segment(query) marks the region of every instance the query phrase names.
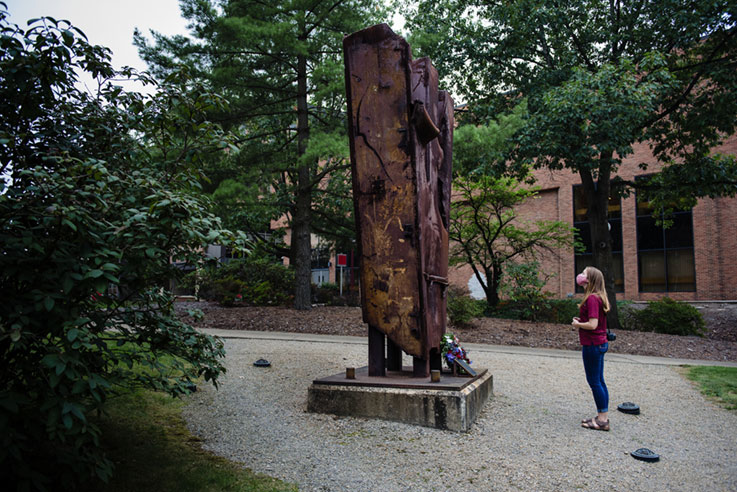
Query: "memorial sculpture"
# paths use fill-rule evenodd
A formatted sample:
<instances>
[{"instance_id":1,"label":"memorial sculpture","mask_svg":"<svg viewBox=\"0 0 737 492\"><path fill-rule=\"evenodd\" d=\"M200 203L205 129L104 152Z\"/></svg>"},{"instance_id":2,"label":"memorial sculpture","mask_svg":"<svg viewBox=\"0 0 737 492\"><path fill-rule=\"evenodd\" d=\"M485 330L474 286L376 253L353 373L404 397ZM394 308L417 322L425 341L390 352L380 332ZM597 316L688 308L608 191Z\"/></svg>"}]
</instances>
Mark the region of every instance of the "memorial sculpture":
<instances>
[{"instance_id":1,"label":"memorial sculpture","mask_svg":"<svg viewBox=\"0 0 737 492\"><path fill-rule=\"evenodd\" d=\"M344 39L347 98L354 199L360 262L360 280L363 317L369 328L369 350L368 371L370 376L385 376L385 370L401 370L401 350L413 357L413 373L415 377L429 376L431 369L441 369L440 342L446 328L446 291L448 284L448 233L451 183L452 142L454 125L453 102L447 92L438 90L438 73L428 58L412 59L409 44L384 23L352 34Z\"/></svg>"},{"instance_id":2,"label":"memorial sculpture","mask_svg":"<svg viewBox=\"0 0 737 492\"><path fill-rule=\"evenodd\" d=\"M452 140L454 124L453 101L446 92L438 90L438 75L428 58L412 60L410 46L383 23L344 37L349 128L355 212L357 226L363 320L368 324L369 340L368 367L346 367L346 372L313 380L308 392L307 410L311 412L384 419L463 432L468 431L493 391L493 376L485 369L474 370L465 365L463 377L454 372L441 378L441 344L446 324L446 292L448 285L448 233L451 183ZM412 368L402 368L402 351L412 356Z\"/></svg>"}]
</instances>

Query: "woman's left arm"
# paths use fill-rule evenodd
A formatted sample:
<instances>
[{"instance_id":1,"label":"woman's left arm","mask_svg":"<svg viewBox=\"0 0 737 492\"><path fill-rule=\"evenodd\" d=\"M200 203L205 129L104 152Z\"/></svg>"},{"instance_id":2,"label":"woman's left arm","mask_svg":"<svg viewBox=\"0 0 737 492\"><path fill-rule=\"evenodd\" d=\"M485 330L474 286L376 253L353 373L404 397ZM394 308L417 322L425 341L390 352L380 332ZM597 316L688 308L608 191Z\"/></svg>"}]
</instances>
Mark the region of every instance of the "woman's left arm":
<instances>
[{"instance_id":1,"label":"woman's left arm","mask_svg":"<svg viewBox=\"0 0 737 492\"><path fill-rule=\"evenodd\" d=\"M599 307L597 301L599 301L598 297L592 295L587 298L584 308L588 314L588 321L582 323L579 318L574 318L572 324L574 327L592 331L597 329L599 322L598 318L594 317L591 317L591 314L598 315L599 311Z\"/></svg>"}]
</instances>

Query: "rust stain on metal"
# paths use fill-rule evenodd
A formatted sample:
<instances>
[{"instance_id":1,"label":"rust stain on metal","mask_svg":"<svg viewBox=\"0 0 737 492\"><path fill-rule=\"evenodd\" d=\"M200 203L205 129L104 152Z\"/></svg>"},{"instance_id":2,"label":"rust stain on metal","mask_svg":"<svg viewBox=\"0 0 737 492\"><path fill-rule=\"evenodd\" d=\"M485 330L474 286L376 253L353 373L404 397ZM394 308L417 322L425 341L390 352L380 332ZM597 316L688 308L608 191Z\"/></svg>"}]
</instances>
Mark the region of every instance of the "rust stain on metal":
<instances>
[{"instance_id":1,"label":"rust stain on metal","mask_svg":"<svg viewBox=\"0 0 737 492\"><path fill-rule=\"evenodd\" d=\"M344 41L354 199L359 242L363 317L365 322L381 331L408 354L427 360L432 349L437 349L445 329L446 310L445 293L448 271L448 228L450 198L453 103L448 94L438 90L438 75L428 58L412 60L409 44L383 24L347 36Z\"/></svg>"}]
</instances>

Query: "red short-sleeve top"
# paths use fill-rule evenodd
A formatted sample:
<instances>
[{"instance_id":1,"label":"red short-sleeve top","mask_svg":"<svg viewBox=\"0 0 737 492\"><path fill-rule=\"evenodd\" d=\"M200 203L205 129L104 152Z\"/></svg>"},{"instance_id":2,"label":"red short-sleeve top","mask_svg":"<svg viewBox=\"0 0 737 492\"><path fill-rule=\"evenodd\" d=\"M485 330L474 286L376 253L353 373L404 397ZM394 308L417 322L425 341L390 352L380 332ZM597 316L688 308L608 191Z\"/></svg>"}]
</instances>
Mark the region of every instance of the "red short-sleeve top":
<instances>
[{"instance_id":1,"label":"red short-sleeve top","mask_svg":"<svg viewBox=\"0 0 737 492\"><path fill-rule=\"evenodd\" d=\"M582 324L593 318L598 318L598 327L594 330L579 329L579 337L581 345L599 345L607 342L607 323L606 314L604 310L604 303L598 295L594 294L589 296L580 308L579 317Z\"/></svg>"}]
</instances>

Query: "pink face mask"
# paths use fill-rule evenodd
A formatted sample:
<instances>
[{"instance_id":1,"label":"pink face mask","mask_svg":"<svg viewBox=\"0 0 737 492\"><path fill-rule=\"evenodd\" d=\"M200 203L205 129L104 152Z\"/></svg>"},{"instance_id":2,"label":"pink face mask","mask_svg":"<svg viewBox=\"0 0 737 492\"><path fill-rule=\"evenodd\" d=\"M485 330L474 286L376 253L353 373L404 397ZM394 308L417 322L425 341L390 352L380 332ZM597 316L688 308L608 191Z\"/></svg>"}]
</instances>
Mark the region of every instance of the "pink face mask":
<instances>
[{"instance_id":1,"label":"pink face mask","mask_svg":"<svg viewBox=\"0 0 737 492\"><path fill-rule=\"evenodd\" d=\"M579 274L578 274L576 278L576 282L579 286L584 287L588 282L587 276L583 273Z\"/></svg>"}]
</instances>

